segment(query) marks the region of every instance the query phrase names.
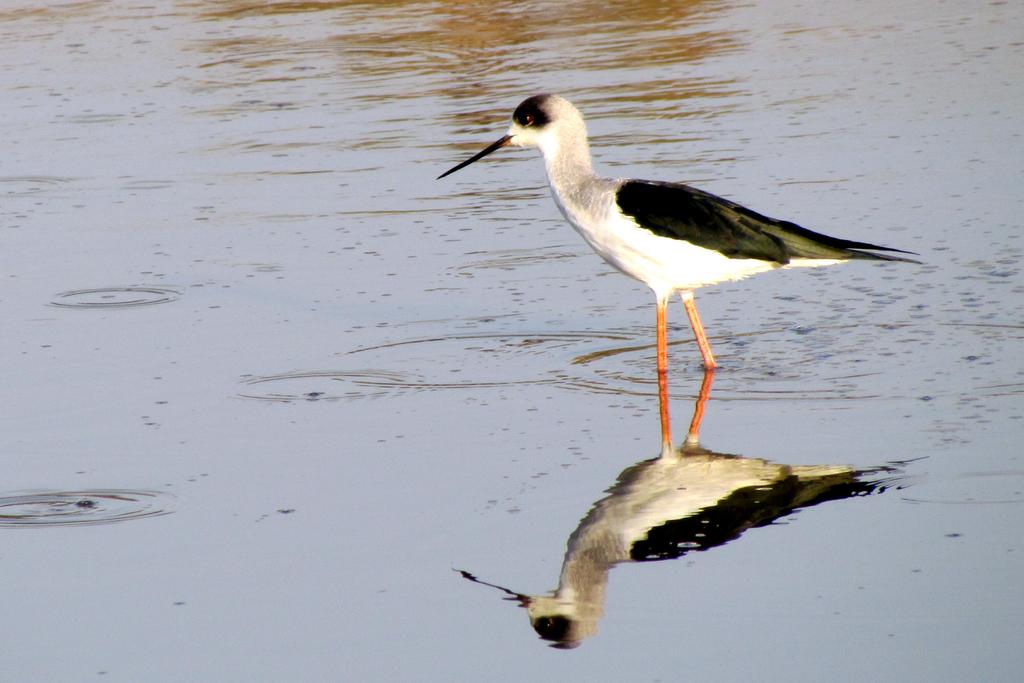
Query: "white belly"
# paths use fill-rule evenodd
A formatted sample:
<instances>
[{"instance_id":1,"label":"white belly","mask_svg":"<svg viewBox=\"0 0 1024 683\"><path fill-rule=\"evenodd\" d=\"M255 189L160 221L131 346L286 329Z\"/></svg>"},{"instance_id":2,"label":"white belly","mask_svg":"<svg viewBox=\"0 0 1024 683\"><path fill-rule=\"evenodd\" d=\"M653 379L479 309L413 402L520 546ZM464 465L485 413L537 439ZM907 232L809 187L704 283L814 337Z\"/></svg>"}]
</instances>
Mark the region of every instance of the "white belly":
<instances>
[{"instance_id":1,"label":"white belly","mask_svg":"<svg viewBox=\"0 0 1024 683\"><path fill-rule=\"evenodd\" d=\"M595 225L585 226L569 219L590 246L610 264L622 272L649 285L657 292L690 291L703 286L742 279L753 274L778 268L780 264L756 259L732 259L714 250L697 246L683 240L658 236L615 212L611 221L594 221Z\"/></svg>"},{"instance_id":2,"label":"white belly","mask_svg":"<svg viewBox=\"0 0 1024 683\"><path fill-rule=\"evenodd\" d=\"M603 200L590 205L584 204L571 208L565 205L559 193L552 188L552 193L563 214L591 247L606 261L620 271L647 284L660 296L676 291L688 291L722 282L739 280L754 274L784 267L815 267L835 264L843 261L822 259L795 259L785 266L770 261L730 258L712 249L706 249L683 240L659 236L639 226L635 221L619 212L613 204L613 192L608 192Z\"/></svg>"}]
</instances>

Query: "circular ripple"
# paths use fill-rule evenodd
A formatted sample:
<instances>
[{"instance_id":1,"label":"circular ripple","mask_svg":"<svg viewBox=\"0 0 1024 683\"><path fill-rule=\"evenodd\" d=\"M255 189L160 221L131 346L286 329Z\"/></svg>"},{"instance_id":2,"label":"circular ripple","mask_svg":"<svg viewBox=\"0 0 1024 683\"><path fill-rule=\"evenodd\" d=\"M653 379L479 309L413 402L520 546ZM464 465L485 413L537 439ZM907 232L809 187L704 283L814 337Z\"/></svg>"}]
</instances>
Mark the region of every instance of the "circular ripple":
<instances>
[{"instance_id":1,"label":"circular ripple","mask_svg":"<svg viewBox=\"0 0 1024 683\"><path fill-rule=\"evenodd\" d=\"M922 363L921 358L932 358L927 347L942 343L945 362L975 362L979 365L974 392L991 396L1020 394L1020 383L990 383L981 369L990 365L993 349L1024 340L1024 325L943 325L940 343L933 325L912 323L877 323L873 324L840 324L810 328L805 326L765 328L711 340L722 366L715 392L716 399L771 400L859 400L879 398L917 398L912 386L893 383L899 374L886 371L903 366L927 379L936 363ZM636 345L594 350L574 358L571 365L558 370L559 384L568 388L602 392L655 395L654 344L643 334ZM698 351L687 329L670 331L670 385L692 392L693 379L702 373ZM935 396L961 396L963 387L932 383Z\"/></svg>"},{"instance_id":2,"label":"circular ripple","mask_svg":"<svg viewBox=\"0 0 1024 683\"><path fill-rule=\"evenodd\" d=\"M156 492L113 489L97 490L37 492L0 496L0 527L28 527L89 525L108 524L171 513L165 506L168 495Z\"/></svg>"},{"instance_id":3,"label":"circular ripple","mask_svg":"<svg viewBox=\"0 0 1024 683\"><path fill-rule=\"evenodd\" d=\"M254 389L241 392L238 396L245 398L281 402L308 401L330 401L355 398L364 398L386 394L388 388L404 387L410 384L407 378L399 373L369 370L347 371L298 371L272 375L251 377L244 380L244 384Z\"/></svg>"},{"instance_id":4,"label":"circular ripple","mask_svg":"<svg viewBox=\"0 0 1024 683\"><path fill-rule=\"evenodd\" d=\"M68 183L72 179L54 176L0 176L0 196L9 196L30 195L42 192L49 188Z\"/></svg>"},{"instance_id":5,"label":"circular ripple","mask_svg":"<svg viewBox=\"0 0 1024 683\"><path fill-rule=\"evenodd\" d=\"M154 305L171 302L179 298L180 293L172 289L157 287L129 286L74 290L59 293L50 301L51 305L66 308L125 308Z\"/></svg>"}]
</instances>

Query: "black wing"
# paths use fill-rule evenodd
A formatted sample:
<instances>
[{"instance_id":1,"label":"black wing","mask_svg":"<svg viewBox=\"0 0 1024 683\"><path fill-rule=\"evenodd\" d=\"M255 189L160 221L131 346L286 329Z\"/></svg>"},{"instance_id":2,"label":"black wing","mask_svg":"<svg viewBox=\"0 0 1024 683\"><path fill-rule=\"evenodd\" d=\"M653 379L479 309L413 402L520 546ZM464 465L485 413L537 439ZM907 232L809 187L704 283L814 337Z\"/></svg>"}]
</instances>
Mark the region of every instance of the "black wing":
<instances>
[{"instance_id":1,"label":"black wing","mask_svg":"<svg viewBox=\"0 0 1024 683\"><path fill-rule=\"evenodd\" d=\"M617 202L620 209L644 228L660 236L684 240L698 246L717 251L730 258L756 259L786 264L793 258L832 259L870 259L917 262L896 256L871 253L867 250L914 253L866 243L841 239L814 232L793 223L767 217L729 200L682 184L635 180L624 182L617 191Z\"/></svg>"}]
</instances>

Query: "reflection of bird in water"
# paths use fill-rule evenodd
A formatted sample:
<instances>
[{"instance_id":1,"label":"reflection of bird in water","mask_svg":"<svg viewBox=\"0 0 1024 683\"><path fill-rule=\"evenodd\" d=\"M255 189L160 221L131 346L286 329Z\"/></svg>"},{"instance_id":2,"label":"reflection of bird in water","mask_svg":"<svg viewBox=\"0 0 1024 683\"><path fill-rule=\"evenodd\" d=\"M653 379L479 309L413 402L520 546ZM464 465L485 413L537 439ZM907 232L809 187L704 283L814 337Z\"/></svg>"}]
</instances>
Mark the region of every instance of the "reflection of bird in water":
<instances>
[{"instance_id":1,"label":"reflection of bird in water","mask_svg":"<svg viewBox=\"0 0 1024 683\"><path fill-rule=\"evenodd\" d=\"M526 608L535 631L558 647L573 647L595 633L604 608L605 590L610 570L620 563L673 559L695 550L707 550L734 540L750 528L765 526L797 510L828 501L881 492L896 482L896 465L860 471L842 465L792 466L759 459L712 452L698 445L696 428L681 448L663 450L660 457L638 463L623 471L605 497L596 502L569 538L557 589L547 596L521 594L482 581L464 571L465 578L501 589ZM693 424L698 427L706 398L707 385L697 401Z\"/></svg>"},{"instance_id":2,"label":"reflection of bird in water","mask_svg":"<svg viewBox=\"0 0 1024 683\"><path fill-rule=\"evenodd\" d=\"M831 265L849 260L911 261L905 258L874 252L911 252L819 234L787 221L767 217L736 203L683 184L600 177L593 172L585 123L578 109L560 96L544 94L525 99L515 110L507 134L477 154L439 176L444 177L505 146L538 147L543 156L551 192L561 212L586 241L607 263L653 288L657 303L657 354L663 442L671 444L668 421L666 309L669 298L679 291L707 370L717 367L695 306L694 289L783 267Z\"/></svg>"}]
</instances>

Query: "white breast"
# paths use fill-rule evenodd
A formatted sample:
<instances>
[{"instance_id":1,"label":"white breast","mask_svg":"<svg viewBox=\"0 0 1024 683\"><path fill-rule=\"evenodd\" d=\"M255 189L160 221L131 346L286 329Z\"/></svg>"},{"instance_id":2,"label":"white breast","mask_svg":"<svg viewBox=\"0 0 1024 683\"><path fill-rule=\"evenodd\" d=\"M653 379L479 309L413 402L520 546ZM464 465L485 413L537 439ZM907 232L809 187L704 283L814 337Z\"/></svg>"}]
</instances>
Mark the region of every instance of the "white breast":
<instances>
[{"instance_id":1,"label":"white breast","mask_svg":"<svg viewBox=\"0 0 1024 683\"><path fill-rule=\"evenodd\" d=\"M596 204L567 206L557 192L552 193L563 214L593 249L607 262L622 272L647 284L657 292L686 291L721 282L741 279L750 275L780 267L775 263L752 259L731 259L714 250L699 247L683 240L658 236L621 213L613 203L614 192L603 193L604 199Z\"/></svg>"}]
</instances>

